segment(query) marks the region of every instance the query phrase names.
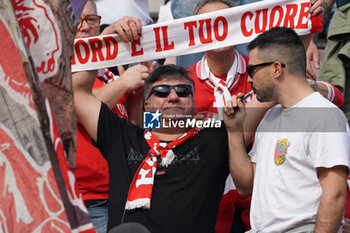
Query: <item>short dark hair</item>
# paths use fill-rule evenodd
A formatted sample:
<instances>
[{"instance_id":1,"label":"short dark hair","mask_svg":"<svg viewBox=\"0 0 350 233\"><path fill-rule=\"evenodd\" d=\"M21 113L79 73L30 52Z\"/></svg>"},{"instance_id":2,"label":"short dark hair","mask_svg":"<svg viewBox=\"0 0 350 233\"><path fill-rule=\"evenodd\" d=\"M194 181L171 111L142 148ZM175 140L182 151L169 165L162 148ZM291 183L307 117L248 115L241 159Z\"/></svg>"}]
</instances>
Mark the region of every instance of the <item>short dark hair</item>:
<instances>
[{"instance_id":1,"label":"short dark hair","mask_svg":"<svg viewBox=\"0 0 350 233\"><path fill-rule=\"evenodd\" d=\"M200 0L196 5L193 12L193 15L197 15L199 10L205 5L209 3L218 2L224 3L225 4L230 7L234 7L234 3L233 0Z\"/></svg>"},{"instance_id":2,"label":"short dark hair","mask_svg":"<svg viewBox=\"0 0 350 233\"><path fill-rule=\"evenodd\" d=\"M144 97L148 96L151 88L152 84L160 80L165 79L174 79L183 78L189 82L193 87L193 89L195 88L194 81L189 76L189 71L185 68L184 67L171 64L167 64L169 65L163 65L154 70L145 81L145 86Z\"/></svg>"},{"instance_id":3,"label":"short dark hair","mask_svg":"<svg viewBox=\"0 0 350 233\"><path fill-rule=\"evenodd\" d=\"M300 38L293 29L288 28L284 27L275 27L261 34L248 44L247 49L250 51L256 48L258 49L258 57L267 61L268 62L276 60L282 63L286 64L286 69L291 73L296 73L301 74L305 76L306 72L306 54L304 46Z\"/></svg>"}]
</instances>

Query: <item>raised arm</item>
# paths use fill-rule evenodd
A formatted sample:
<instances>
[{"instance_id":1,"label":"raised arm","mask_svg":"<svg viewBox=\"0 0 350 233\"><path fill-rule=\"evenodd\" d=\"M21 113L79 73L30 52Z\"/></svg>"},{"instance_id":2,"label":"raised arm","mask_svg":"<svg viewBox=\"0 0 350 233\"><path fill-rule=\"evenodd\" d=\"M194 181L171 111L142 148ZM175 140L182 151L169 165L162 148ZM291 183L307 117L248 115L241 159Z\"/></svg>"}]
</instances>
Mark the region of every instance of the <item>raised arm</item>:
<instances>
[{"instance_id":1,"label":"raised arm","mask_svg":"<svg viewBox=\"0 0 350 233\"><path fill-rule=\"evenodd\" d=\"M328 82L324 81L316 81L309 79L307 79L307 80L312 88L316 91L318 91L323 97L327 99L338 107L342 107L342 106L344 102L344 97L340 90L332 84Z\"/></svg>"},{"instance_id":2,"label":"raised arm","mask_svg":"<svg viewBox=\"0 0 350 233\"><path fill-rule=\"evenodd\" d=\"M320 15L323 19L324 23L326 23L331 12L331 10L335 2L335 0L311 0L311 5L310 12L312 15L313 16Z\"/></svg>"},{"instance_id":3,"label":"raised arm","mask_svg":"<svg viewBox=\"0 0 350 233\"><path fill-rule=\"evenodd\" d=\"M95 71L83 71L77 72L72 74L72 82L74 94L74 106L75 112L78 118L91 137L96 141L97 137L97 128L99 113L101 105L101 101L95 97L92 93L92 88L97 72Z\"/></svg>"},{"instance_id":4,"label":"raised arm","mask_svg":"<svg viewBox=\"0 0 350 233\"><path fill-rule=\"evenodd\" d=\"M140 126L142 129L142 121L143 107L144 85L141 87L133 90L128 97L127 102L127 108L129 119L129 121L136 125ZM151 65L147 60L146 62L142 62L142 65L146 66L149 70L150 74L156 67L157 64L154 60Z\"/></svg>"},{"instance_id":5,"label":"raised arm","mask_svg":"<svg viewBox=\"0 0 350 233\"><path fill-rule=\"evenodd\" d=\"M131 92L140 88L144 86L144 80L149 76L149 70L146 66L142 65L138 65L131 67L121 74L119 78L113 81L112 81L100 88L93 89L93 94L99 99L106 104L112 110L117 102L121 99L123 95Z\"/></svg>"},{"instance_id":6,"label":"raised arm","mask_svg":"<svg viewBox=\"0 0 350 233\"><path fill-rule=\"evenodd\" d=\"M135 124L139 123L141 117L137 115L141 115L140 111L136 111L140 106L139 102L142 102L138 99L139 95L135 96L135 92L142 94L142 90L144 85L144 81L152 70L155 65L141 65L141 64L129 68L125 72L122 66L118 67L120 76L117 80L112 81L100 88L93 89L93 94L111 109L113 109L116 103L122 98L124 94L130 94L127 100L127 108L130 121ZM115 34L119 34L125 42L131 42L134 40L139 39L139 36L142 30L141 20L134 17L124 16L124 17L106 28L104 30L100 35Z\"/></svg>"},{"instance_id":7,"label":"raised arm","mask_svg":"<svg viewBox=\"0 0 350 233\"><path fill-rule=\"evenodd\" d=\"M343 216L344 208L346 200L347 174L347 166L336 166L331 168L317 168L317 173L322 189L323 193L320 204L318 209L316 222L315 233L334 233L338 232L341 222Z\"/></svg>"},{"instance_id":8,"label":"raised arm","mask_svg":"<svg viewBox=\"0 0 350 233\"><path fill-rule=\"evenodd\" d=\"M317 76L312 67L312 63L314 67L317 71L320 67L320 56L319 51L315 43L314 42L315 36L316 38L317 33L305 36L310 39L308 44L309 45L305 47L306 49L307 67L306 71L307 77L313 79L313 80L317 80ZM335 1L336 0L311 0L311 4L310 13L314 16L319 15L321 16L323 20L323 24L325 24L326 23L331 12L332 7Z\"/></svg>"},{"instance_id":9,"label":"raised arm","mask_svg":"<svg viewBox=\"0 0 350 233\"><path fill-rule=\"evenodd\" d=\"M247 154L245 144L243 133L243 123L246 116L246 110L244 104L243 104L236 95L232 96L232 101L228 101L227 106L225 106L223 112L223 116L227 131L228 137L229 159L229 165L231 174L238 191L242 195L252 194L253 183L255 166L250 160Z\"/></svg>"}]
</instances>

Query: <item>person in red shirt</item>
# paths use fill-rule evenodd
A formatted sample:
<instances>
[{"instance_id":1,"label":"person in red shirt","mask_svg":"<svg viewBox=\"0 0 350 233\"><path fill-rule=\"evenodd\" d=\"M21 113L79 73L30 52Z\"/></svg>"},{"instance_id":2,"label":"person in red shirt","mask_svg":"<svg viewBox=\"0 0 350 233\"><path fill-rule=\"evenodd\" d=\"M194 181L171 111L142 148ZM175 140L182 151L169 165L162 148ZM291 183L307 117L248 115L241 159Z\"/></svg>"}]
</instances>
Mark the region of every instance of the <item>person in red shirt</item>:
<instances>
[{"instance_id":1,"label":"person in red shirt","mask_svg":"<svg viewBox=\"0 0 350 233\"><path fill-rule=\"evenodd\" d=\"M77 151L76 166L74 172L77 184L89 213L90 218L97 232L106 232L108 219L108 197L109 187L108 166L106 161L102 156L98 149L92 145L90 137L83 126L78 121L77 142ZM115 76L112 72L107 69L101 69L99 70L93 86L93 94L102 101L119 116L135 123L140 123L138 118L139 112L135 112L139 105L137 96L134 96L133 92L144 86L144 80L148 77L149 71L149 67L142 65L136 65L125 71L120 67L119 72L120 76ZM96 6L94 2L89 0L83 9L81 19L77 27L76 38L83 38L99 35L100 16L97 15ZM122 37L124 41L129 42L134 39L138 39L138 35L141 31L141 20L127 16L106 28L100 35L117 33ZM125 106L126 101L129 106L128 110Z\"/></svg>"}]
</instances>

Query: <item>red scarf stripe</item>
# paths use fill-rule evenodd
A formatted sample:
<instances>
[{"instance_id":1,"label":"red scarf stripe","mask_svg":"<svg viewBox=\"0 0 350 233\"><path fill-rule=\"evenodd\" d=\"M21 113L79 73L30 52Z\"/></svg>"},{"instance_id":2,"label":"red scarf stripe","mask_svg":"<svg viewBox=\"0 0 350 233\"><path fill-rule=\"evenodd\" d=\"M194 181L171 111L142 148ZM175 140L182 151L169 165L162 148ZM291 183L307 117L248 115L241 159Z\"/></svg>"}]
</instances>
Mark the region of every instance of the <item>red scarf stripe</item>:
<instances>
[{"instance_id":1,"label":"red scarf stripe","mask_svg":"<svg viewBox=\"0 0 350 233\"><path fill-rule=\"evenodd\" d=\"M163 142L162 142L151 133L149 129L144 132L144 137L146 141L150 148L148 156L144 159L137 171L134 177L130 186L126 204L125 209L131 210L129 209L143 208L150 209L150 202L153 190L154 176L157 169L157 157L161 155L162 161L162 165L166 166L170 165L175 157L175 153L171 150L185 141L191 139L198 133L198 129L191 129L185 133L177 139L168 144Z\"/></svg>"}]
</instances>

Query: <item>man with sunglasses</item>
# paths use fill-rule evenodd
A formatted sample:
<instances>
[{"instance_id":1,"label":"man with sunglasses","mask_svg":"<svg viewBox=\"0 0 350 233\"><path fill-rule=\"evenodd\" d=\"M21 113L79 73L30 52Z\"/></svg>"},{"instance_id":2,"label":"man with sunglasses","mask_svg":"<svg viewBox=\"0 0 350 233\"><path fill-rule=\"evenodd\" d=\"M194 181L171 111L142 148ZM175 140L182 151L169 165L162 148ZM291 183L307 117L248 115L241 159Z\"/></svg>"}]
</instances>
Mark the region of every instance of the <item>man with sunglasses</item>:
<instances>
[{"instance_id":1,"label":"man with sunglasses","mask_svg":"<svg viewBox=\"0 0 350 233\"><path fill-rule=\"evenodd\" d=\"M108 229L124 222L137 222L142 224L153 233L174 232L215 232L215 225L218 211L218 207L229 171L228 162L227 133L223 124L217 128L207 128L200 130L190 127L181 127L180 124L145 130L122 119L115 114L91 93L94 75L91 70L78 78L73 77L75 110L80 120L94 141L109 165L110 186L109 191L109 220ZM166 65L158 68L152 72L145 82L144 107L147 112L151 112L153 117L157 118L161 114L161 119L180 121L194 115L194 84L186 69L172 65Z\"/></svg>"},{"instance_id":2,"label":"man with sunglasses","mask_svg":"<svg viewBox=\"0 0 350 233\"><path fill-rule=\"evenodd\" d=\"M96 231L100 233L105 233L107 228L108 216L108 187L109 183L108 172L108 166L98 149L91 144L91 140L83 125L79 122L77 126L77 150L76 165L74 171L77 186L82 194L82 197L89 213L90 218ZM120 68L120 77L115 76L112 72L107 69L100 69L97 73L92 92L101 100L105 102L113 111L121 117L137 123L138 118L133 116L140 112L135 109L141 105L135 102L140 101L136 99L132 92L143 86L144 79L148 77L149 69L145 66L141 65L137 65L123 72ZM95 36L99 35L99 27L101 17L97 15L96 7L94 1L88 0L83 9L81 17L77 27L76 38L82 38ZM128 26L127 21L133 18L127 17L123 17L122 19L104 30L102 34L118 33L127 43L138 37L137 33L141 32L141 27L139 19L133 19L133 23ZM124 103L128 103L128 108L125 107ZM79 75L77 72L73 77Z\"/></svg>"},{"instance_id":3,"label":"man with sunglasses","mask_svg":"<svg viewBox=\"0 0 350 233\"><path fill-rule=\"evenodd\" d=\"M244 105L241 101L229 103L224 115L226 126L228 130L230 157L230 169L238 191L243 194L248 194L252 192L251 221L252 232L305 232L341 232L342 219L346 198L346 184L349 166L350 132L344 115L338 108L312 89L306 80L306 56L304 47L298 36L292 29L280 27L265 32L249 43L248 48L250 55L248 70L250 76L249 80L258 100L264 102L274 101L279 104L267 111L256 132L254 145L248 157L245 148L241 125L245 115Z\"/></svg>"},{"instance_id":4,"label":"man with sunglasses","mask_svg":"<svg viewBox=\"0 0 350 233\"><path fill-rule=\"evenodd\" d=\"M202 59L196 64L190 67L189 70L196 86L195 96L196 112L199 114L209 115L209 113L222 120L222 109L231 96L238 93L247 93L252 90L248 79L248 72L256 68L247 66L249 58L238 53L234 46L227 47L206 51ZM217 232L229 232L231 228L237 228L237 225L242 225L240 219L243 219L245 229L249 229L249 197L243 197L238 194L233 183L231 176L228 177L224 194L220 207L220 212L217 227ZM197 4L194 10L194 14L201 14L229 8L234 6L232 0L200 0ZM329 83L312 81L310 79L310 84L316 90L339 106L343 103L343 98L340 92ZM259 108L264 108L272 106L268 104L261 104L254 98L255 94L251 94L246 100L247 104L247 109L255 109L252 114L248 113L248 118L252 115L254 116ZM246 126L252 121L250 118L245 121ZM238 210L242 212L241 217L237 215ZM232 222L228 216L231 216Z\"/></svg>"}]
</instances>

